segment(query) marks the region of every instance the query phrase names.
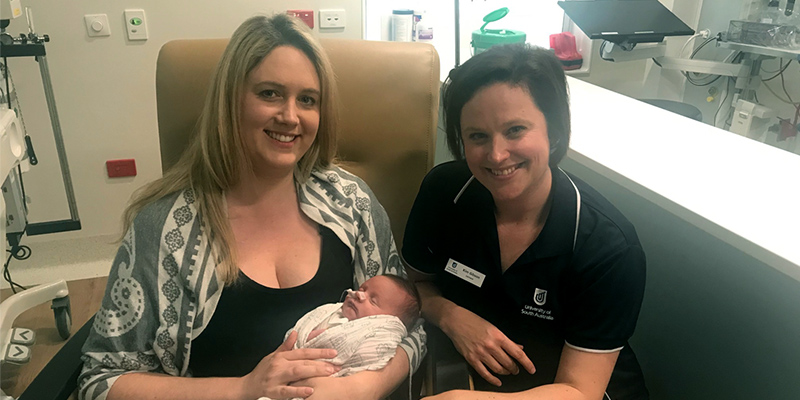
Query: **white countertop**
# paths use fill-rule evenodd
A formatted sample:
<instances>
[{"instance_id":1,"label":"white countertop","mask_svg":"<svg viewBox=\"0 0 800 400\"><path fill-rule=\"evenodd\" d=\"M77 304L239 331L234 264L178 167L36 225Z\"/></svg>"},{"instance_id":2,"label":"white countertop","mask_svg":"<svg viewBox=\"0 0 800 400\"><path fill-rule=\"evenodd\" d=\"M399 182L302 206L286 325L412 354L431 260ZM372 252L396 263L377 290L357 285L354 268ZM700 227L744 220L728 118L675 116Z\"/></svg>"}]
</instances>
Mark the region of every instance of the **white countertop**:
<instances>
[{"instance_id":1,"label":"white countertop","mask_svg":"<svg viewBox=\"0 0 800 400\"><path fill-rule=\"evenodd\" d=\"M571 158L601 173L626 188L799 281L800 277L800 156L654 107L636 100L568 76L572 116Z\"/></svg>"}]
</instances>

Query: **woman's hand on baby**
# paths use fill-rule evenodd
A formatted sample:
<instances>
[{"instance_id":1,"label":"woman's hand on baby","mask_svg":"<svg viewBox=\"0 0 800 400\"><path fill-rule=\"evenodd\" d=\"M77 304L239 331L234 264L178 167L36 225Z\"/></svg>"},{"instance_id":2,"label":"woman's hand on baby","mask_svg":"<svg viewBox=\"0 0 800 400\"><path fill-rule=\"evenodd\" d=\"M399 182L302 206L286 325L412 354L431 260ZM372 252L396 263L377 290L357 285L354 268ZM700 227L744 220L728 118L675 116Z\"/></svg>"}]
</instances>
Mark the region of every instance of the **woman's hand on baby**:
<instances>
[{"instance_id":1,"label":"woman's hand on baby","mask_svg":"<svg viewBox=\"0 0 800 400\"><path fill-rule=\"evenodd\" d=\"M290 383L316 377L328 376L338 371L341 368L317 359L329 359L336 356L336 351L332 349L293 349L297 336L297 331L292 331L286 340L277 350L263 358L251 372L240 380L241 384L242 399L252 400L264 396L275 399L279 399L299 397L306 398L314 392L314 388L307 386L290 386Z\"/></svg>"},{"instance_id":2,"label":"woman's hand on baby","mask_svg":"<svg viewBox=\"0 0 800 400\"><path fill-rule=\"evenodd\" d=\"M501 386L501 381L488 370L490 370L499 375L519 374L519 368L515 360L532 375L535 371L535 367L522 349L522 346L512 341L493 325L477 315L461 307L457 307L449 317L450 323L442 324L442 329L450 338L457 349L480 375L487 381L496 386Z\"/></svg>"}]
</instances>

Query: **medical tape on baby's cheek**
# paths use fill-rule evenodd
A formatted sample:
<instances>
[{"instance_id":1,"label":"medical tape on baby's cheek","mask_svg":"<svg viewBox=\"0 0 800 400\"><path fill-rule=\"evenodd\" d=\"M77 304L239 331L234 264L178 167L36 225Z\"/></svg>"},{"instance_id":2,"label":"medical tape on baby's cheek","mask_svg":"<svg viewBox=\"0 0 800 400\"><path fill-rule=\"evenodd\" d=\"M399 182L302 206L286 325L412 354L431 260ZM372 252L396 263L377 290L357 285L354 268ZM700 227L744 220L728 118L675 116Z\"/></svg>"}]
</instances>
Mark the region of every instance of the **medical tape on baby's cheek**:
<instances>
[{"instance_id":1,"label":"medical tape on baby's cheek","mask_svg":"<svg viewBox=\"0 0 800 400\"><path fill-rule=\"evenodd\" d=\"M366 296L366 294L362 291L354 291L351 289L347 289L345 292L345 297L352 297L360 301L361 301L365 300Z\"/></svg>"}]
</instances>

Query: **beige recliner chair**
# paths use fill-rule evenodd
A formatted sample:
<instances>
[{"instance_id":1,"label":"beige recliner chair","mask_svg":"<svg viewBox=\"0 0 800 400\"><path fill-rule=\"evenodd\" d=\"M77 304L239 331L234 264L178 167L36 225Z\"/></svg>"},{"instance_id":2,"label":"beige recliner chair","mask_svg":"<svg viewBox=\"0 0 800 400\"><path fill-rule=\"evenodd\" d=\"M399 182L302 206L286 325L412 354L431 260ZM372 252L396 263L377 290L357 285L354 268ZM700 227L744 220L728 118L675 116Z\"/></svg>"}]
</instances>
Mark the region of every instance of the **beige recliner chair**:
<instances>
[{"instance_id":1,"label":"beige recliner chair","mask_svg":"<svg viewBox=\"0 0 800 400\"><path fill-rule=\"evenodd\" d=\"M373 190L389 215L397 244L401 245L407 218L422 179L433 164L439 93L439 60L435 49L428 44L380 42L334 39L323 39L322 43L329 55L337 78L341 108L340 116L339 157L342 166L365 180ZM211 74L228 40L224 39L174 40L162 46L157 62L156 77L158 121L163 171L173 165L187 145L202 107ZM91 320L72 337L32 383L18 400L60 400L69 398L76 388L76 379L81 367L80 351L91 326Z\"/></svg>"}]
</instances>

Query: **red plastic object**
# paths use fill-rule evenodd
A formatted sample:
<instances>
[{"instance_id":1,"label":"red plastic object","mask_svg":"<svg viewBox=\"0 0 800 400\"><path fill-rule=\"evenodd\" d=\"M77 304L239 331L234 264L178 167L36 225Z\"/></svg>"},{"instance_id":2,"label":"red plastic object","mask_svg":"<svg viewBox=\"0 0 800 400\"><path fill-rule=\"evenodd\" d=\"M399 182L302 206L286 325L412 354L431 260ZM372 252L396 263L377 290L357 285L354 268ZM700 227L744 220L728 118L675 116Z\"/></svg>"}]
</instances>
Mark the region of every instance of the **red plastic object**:
<instances>
[{"instance_id":1,"label":"red plastic object","mask_svg":"<svg viewBox=\"0 0 800 400\"><path fill-rule=\"evenodd\" d=\"M582 65L582 57L576 49L576 41L574 35L569 32L564 32L550 35L550 48L555 50L555 55L561 61L563 69L570 70L579 69Z\"/></svg>"},{"instance_id":2,"label":"red plastic object","mask_svg":"<svg viewBox=\"0 0 800 400\"><path fill-rule=\"evenodd\" d=\"M137 176L136 164L134 159L122 159L120 160L108 160L106 164L108 176L109 178Z\"/></svg>"},{"instance_id":3,"label":"red plastic object","mask_svg":"<svg viewBox=\"0 0 800 400\"><path fill-rule=\"evenodd\" d=\"M311 28L314 29L314 14L313 10L287 10L287 14L294 16L300 19L304 22Z\"/></svg>"}]
</instances>

